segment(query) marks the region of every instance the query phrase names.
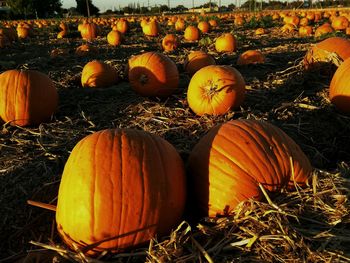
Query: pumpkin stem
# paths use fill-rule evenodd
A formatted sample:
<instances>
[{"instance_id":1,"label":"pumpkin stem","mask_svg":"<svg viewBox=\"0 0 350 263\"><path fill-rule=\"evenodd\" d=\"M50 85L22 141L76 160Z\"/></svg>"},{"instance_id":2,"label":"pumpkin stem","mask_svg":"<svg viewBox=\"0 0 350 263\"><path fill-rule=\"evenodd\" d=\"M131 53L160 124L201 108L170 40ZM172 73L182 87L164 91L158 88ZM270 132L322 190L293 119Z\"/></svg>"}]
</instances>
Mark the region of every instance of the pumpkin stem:
<instances>
[{"instance_id":1,"label":"pumpkin stem","mask_svg":"<svg viewBox=\"0 0 350 263\"><path fill-rule=\"evenodd\" d=\"M142 74L139 79L140 83L143 85L145 85L148 81L148 76L146 74Z\"/></svg>"},{"instance_id":2,"label":"pumpkin stem","mask_svg":"<svg viewBox=\"0 0 350 263\"><path fill-rule=\"evenodd\" d=\"M35 206L37 207L46 209L52 211L56 211L56 206L54 205L44 203L36 201L31 200L27 200L27 203L30 205Z\"/></svg>"}]
</instances>

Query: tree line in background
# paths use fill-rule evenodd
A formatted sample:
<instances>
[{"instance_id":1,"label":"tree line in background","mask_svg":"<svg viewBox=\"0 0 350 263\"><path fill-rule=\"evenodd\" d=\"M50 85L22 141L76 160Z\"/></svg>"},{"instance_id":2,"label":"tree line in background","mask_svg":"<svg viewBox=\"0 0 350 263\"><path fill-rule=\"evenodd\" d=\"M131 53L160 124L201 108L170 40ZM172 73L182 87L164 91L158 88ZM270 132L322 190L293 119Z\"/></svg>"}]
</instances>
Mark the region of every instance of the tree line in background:
<instances>
[{"instance_id":1,"label":"tree line in background","mask_svg":"<svg viewBox=\"0 0 350 263\"><path fill-rule=\"evenodd\" d=\"M24 18L37 18L60 17L75 16L80 15L87 16L87 11L86 0L76 0L76 6L68 9L62 8L61 0L7 0L10 10L10 11L0 13L0 18L13 18L17 19ZM323 8L333 6L350 6L350 0L325 0L317 2L312 6L311 4L311 0L303 1L295 1L291 2L283 1L271 0L267 2L258 0L247 0L239 7L242 9L249 10L272 9L287 9L311 7ZM158 5L150 7L141 6L139 3L132 3L125 7L107 11L103 13L104 15L123 14L156 14L166 12L180 13L189 11L189 8L182 5L177 6L169 9L168 5ZM92 0L88 0L90 13L93 16L100 15L100 11L92 2ZM236 5L232 3L226 6L221 6L218 11L232 11L236 9ZM209 2L194 8L199 8L218 7L215 2Z\"/></svg>"}]
</instances>

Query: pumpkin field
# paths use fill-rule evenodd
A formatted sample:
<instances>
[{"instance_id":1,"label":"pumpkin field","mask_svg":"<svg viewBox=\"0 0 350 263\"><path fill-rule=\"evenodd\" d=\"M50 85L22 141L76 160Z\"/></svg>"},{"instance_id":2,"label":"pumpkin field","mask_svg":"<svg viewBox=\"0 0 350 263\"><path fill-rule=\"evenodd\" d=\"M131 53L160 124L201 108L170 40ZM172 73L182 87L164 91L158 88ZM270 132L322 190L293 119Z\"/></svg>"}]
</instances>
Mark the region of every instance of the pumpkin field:
<instances>
[{"instance_id":1,"label":"pumpkin field","mask_svg":"<svg viewBox=\"0 0 350 263\"><path fill-rule=\"evenodd\" d=\"M133 16L0 21L0 262L323 262L350 262L350 8L195 14L169 14L157 16Z\"/></svg>"}]
</instances>

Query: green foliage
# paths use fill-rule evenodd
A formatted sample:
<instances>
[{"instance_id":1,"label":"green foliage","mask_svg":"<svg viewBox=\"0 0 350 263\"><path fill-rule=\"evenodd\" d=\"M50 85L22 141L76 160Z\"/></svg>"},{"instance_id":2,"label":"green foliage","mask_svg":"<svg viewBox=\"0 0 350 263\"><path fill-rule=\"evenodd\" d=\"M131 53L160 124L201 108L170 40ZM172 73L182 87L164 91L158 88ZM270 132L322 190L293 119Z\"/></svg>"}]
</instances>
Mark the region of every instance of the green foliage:
<instances>
[{"instance_id":1,"label":"green foliage","mask_svg":"<svg viewBox=\"0 0 350 263\"><path fill-rule=\"evenodd\" d=\"M83 15L86 16L88 15L87 9L86 0L76 0L77 5L76 9L78 13ZM98 15L99 11L99 10L92 2L92 0L88 0L89 7L90 13L91 16Z\"/></svg>"},{"instance_id":2,"label":"green foliage","mask_svg":"<svg viewBox=\"0 0 350 263\"><path fill-rule=\"evenodd\" d=\"M8 0L7 2L10 8L11 8L11 12L17 16L25 17L30 16L46 17L51 16L56 12L60 12L62 4L60 0L44 0L46 1L38 0Z\"/></svg>"},{"instance_id":3,"label":"green foliage","mask_svg":"<svg viewBox=\"0 0 350 263\"><path fill-rule=\"evenodd\" d=\"M322 36L316 37L315 38L316 42L318 42L326 39L332 37L338 37L347 38L347 36L344 32L340 31L335 31L333 32L320 35Z\"/></svg>"},{"instance_id":4,"label":"green foliage","mask_svg":"<svg viewBox=\"0 0 350 263\"><path fill-rule=\"evenodd\" d=\"M204 37L200 39L198 43L198 45L203 47L207 47L213 43L213 41L208 37Z\"/></svg>"},{"instance_id":5,"label":"green foliage","mask_svg":"<svg viewBox=\"0 0 350 263\"><path fill-rule=\"evenodd\" d=\"M269 28L275 26L275 24L271 16L264 16L258 19L254 15L250 20L245 22L244 24L244 28L249 29L256 29L261 27L264 28Z\"/></svg>"}]
</instances>

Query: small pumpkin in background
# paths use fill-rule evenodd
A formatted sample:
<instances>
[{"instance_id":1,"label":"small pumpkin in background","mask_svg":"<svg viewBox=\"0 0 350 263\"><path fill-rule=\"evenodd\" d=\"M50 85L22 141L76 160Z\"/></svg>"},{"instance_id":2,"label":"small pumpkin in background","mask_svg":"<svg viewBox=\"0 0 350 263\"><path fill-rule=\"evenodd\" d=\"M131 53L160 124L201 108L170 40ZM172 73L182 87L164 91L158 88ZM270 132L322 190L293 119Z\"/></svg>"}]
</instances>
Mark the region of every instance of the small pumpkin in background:
<instances>
[{"instance_id":1,"label":"small pumpkin in background","mask_svg":"<svg viewBox=\"0 0 350 263\"><path fill-rule=\"evenodd\" d=\"M174 93L178 87L179 83L179 73L176 65L171 59L164 55L160 53L156 52L148 52L143 54L135 56L129 59L128 64L128 76L131 86L136 92L142 96L149 96L166 97Z\"/></svg>"},{"instance_id":2,"label":"small pumpkin in background","mask_svg":"<svg viewBox=\"0 0 350 263\"><path fill-rule=\"evenodd\" d=\"M302 36L311 36L313 31L312 28L312 26L301 26L299 29L299 35Z\"/></svg>"},{"instance_id":3,"label":"small pumpkin in background","mask_svg":"<svg viewBox=\"0 0 350 263\"><path fill-rule=\"evenodd\" d=\"M80 29L80 32L83 39L90 41L96 38L97 38L98 34L99 34L99 30L98 26L94 23L85 23L87 24L83 24Z\"/></svg>"},{"instance_id":4,"label":"small pumpkin in background","mask_svg":"<svg viewBox=\"0 0 350 263\"><path fill-rule=\"evenodd\" d=\"M210 30L210 24L206 21L200 21L197 26L199 30L203 33L208 33Z\"/></svg>"},{"instance_id":5,"label":"small pumpkin in background","mask_svg":"<svg viewBox=\"0 0 350 263\"><path fill-rule=\"evenodd\" d=\"M185 30L186 26L186 22L181 18L179 19L175 22L175 30L177 31L181 31Z\"/></svg>"},{"instance_id":6,"label":"small pumpkin in background","mask_svg":"<svg viewBox=\"0 0 350 263\"><path fill-rule=\"evenodd\" d=\"M191 42L194 41L198 41L200 37L200 32L198 28L194 26L189 25L191 26L186 27L184 34L185 41L186 40Z\"/></svg>"},{"instance_id":7,"label":"small pumpkin in background","mask_svg":"<svg viewBox=\"0 0 350 263\"><path fill-rule=\"evenodd\" d=\"M316 28L315 33L315 37L321 37L323 35L334 32L334 30L331 26L330 24L326 23Z\"/></svg>"},{"instance_id":8,"label":"small pumpkin in background","mask_svg":"<svg viewBox=\"0 0 350 263\"><path fill-rule=\"evenodd\" d=\"M179 45L179 40L176 35L172 34L167 34L162 40L162 48L167 52L174 51Z\"/></svg>"},{"instance_id":9,"label":"small pumpkin in background","mask_svg":"<svg viewBox=\"0 0 350 263\"><path fill-rule=\"evenodd\" d=\"M117 27L117 31L118 31L123 34L127 33L127 32L129 29L129 22L125 19L121 19L117 22L116 27Z\"/></svg>"},{"instance_id":10,"label":"small pumpkin in background","mask_svg":"<svg viewBox=\"0 0 350 263\"><path fill-rule=\"evenodd\" d=\"M211 115L223 115L232 109L237 108L243 103L245 95L245 82L241 74L234 68L229 66L215 65L210 65L198 70L192 77L188 87L187 95L187 99L189 106L195 114L200 115L208 114Z\"/></svg>"},{"instance_id":11,"label":"small pumpkin in background","mask_svg":"<svg viewBox=\"0 0 350 263\"><path fill-rule=\"evenodd\" d=\"M158 36L160 29L160 27L157 21L155 20L151 20L151 21L147 23L142 27L143 33L147 36L154 37Z\"/></svg>"},{"instance_id":12,"label":"small pumpkin in background","mask_svg":"<svg viewBox=\"0 0 350 263\"><path fill-rule=\"evenodd\" d=\"M172 145L160 137L143 131L128 129L109 129L97 132L82 139L73 149L65 165L59 189L56 215L57 229L64 242L71 248L76 251L77 248L85 254L93 256L97 256L104 251L115 253L120 252L143 245L156 236L161 237L168 234L180 222L184 209L186 197L186 181L183 160Z\"/></svg>"},{"instance_id":13,"label":"small pumpkin in background","mask_svg":"<svg viewBox=\"0 0 350 263\"><path fill-rule=\"evenodd\" d=\"M337 37L330 37L318 43L310 48L307 52L304 58L304 65L306 69L318 69L325 64L332 62L336 59L335 63L339 63L338 57L343 61L350 57L350 40L345 38Z\"/></svg>"},{"instance_id":14,"label":"small pumpkin in background","mask_svg":"<svg viewBox=\"0 0 350 263\"><path fill-rule=\"evenodd\" d=\"M223 34L215 40L215 47L217 52L235 52L237 48L237 42L235 36L230 33L227 33Z\"/></svg>"},{"instance_id":15,"label":"small pumpkin in background","mask_svg":"<svg viewBox=\"0 0 350 263\"><path fill-rule=\"evenodd\" d=\"M26 27L17 27L17 34L19 39L25 39L29 37L31 33L31 32L30 28Z\"/></svg>"},{"instance_id":16,"label":"small pumpkin in background","mask_svg":"<svg viewBox=\"0 0 350 263\"><path fill-rule=\"evenodd\" d=\"M265 61L265 57L260 50L248 50L246 51L240 55L237 61L237 65L244 65L253 64L264 63Z\"/></svg>"},{"instance_id":17,"label":"small pumpkin in background","mask_svg":"<svg viewBox=\"0 0 350 263\"><path fill-rule=\"evenodd\" d=\"M191 76L193 75L200 69L207 66L216 64L215 60L212 56L207 53L203 51L194 51L190 53L189 53L186 58L184 64L184 70Z\"/></svg>"},{"instance_id":18,"label":"small pumpkin in background","mask_svg":"<svg viewBox=\"0 0 350 263\"><path fill-rule=\"evenodd\" d=\"M240 202L252 198L258 200L263 198L259 183L268 191L275 192L288 187L293 189L295 185L306 186L312 171L312 167L307 157L296 143L285 133L277 127L267 122L254 120L233 120L212 128L195 146L190 154L188 161L188 175L190 194L188 198L191 210L197 217L224 215L230 214Z\"/></svg>"},{"instance_id":19,"label":"small pumpkin in background","mask_svg":"<svg viewBox=\"0 0 350 263\"><path fill-rule=\"evenodd\" d=\"M333 18L331 26L334 28L332 29L339 30L344 30L349 26L349 22L347 18L344 16L338 16Z\"/></svg>"},{"instance_id":20,"label":"small pumpkin in background","mask_svg":"<svg viewBox=\"0 0 350 263\"><path fill-rule=\"evenodd\" d=\"M80 57L85 56L92 54L96 54L98 53L98 49L95 47L89 44L83 44L79 46L78 46L75 51L75 54Z\"/></svg>"},{"instance_id":21,"label":"small pumpkin in background","mask_svg":"<svg viewBox=\"0 0 350 263\"><path fill-rule=\"evenodd\" d=\"M255 35L261 35L266 34L266 30L265 29L260 27L261 28L257 28L255 31Z\"/></svg>"},{"instance_id":22,"label":"small pumpkin in background","mask_svg":"<svg viewBox=\"0 0 350 263\"><path fill-rule=\"evenodd\" d=\"M120 45L121 44L123 35L118 31L113 30L111 31L107 34L107 42L111 45L115 47Z\"/></svg>"},{"instance_id":23,"label":"small pumpkin in background","mask_svg":"<svg viewBox=\"0 0 350 263\"><path fill-rule=\"evenodd\" d=\"M350 114L350 58L348 58L340 65L334 74L331 81L330 85L329 94L329 98L332 104L334 104L337 109L341 112L346 114Z\"/></svg>"},{"instance_id":24,"label":"small pumpkin in background","mask_svg":"<svg viewBox=\"0 0 350 263\"><path fill-rule=\"evenodd\" d=\"M0 118L6 122L12 122L9 124L22 126L37 125L50 119L56 110L58 105L58 96L57 91L53 82L47 75L35 70L9 70L0 74Z\"/></svg>"},{"instance_id":25,"label":"small pumpkin in background","mask_svg":"<svg viewBox=\"0 0 350 263\"><path fill-rule=\"evenodd\" d=\"M211 28L217 28L218 26L218 24L217 20L213 19L210 19L208 22Z\"/></svg>"},{"instance_id":26,"label":"small pumpkin in background","mask_svg":"<svg viewBox=\"0 0 350 263\"><path fill-rule=\"evenodd\" d=\"M81 82L83 87L88 87L99 88L108 87L113 85L117 83L119 79L118 73L114 67L105 63L101 61L94 60L86 64L83 69L82 73Z\"/></svg>"}]
</instances>

